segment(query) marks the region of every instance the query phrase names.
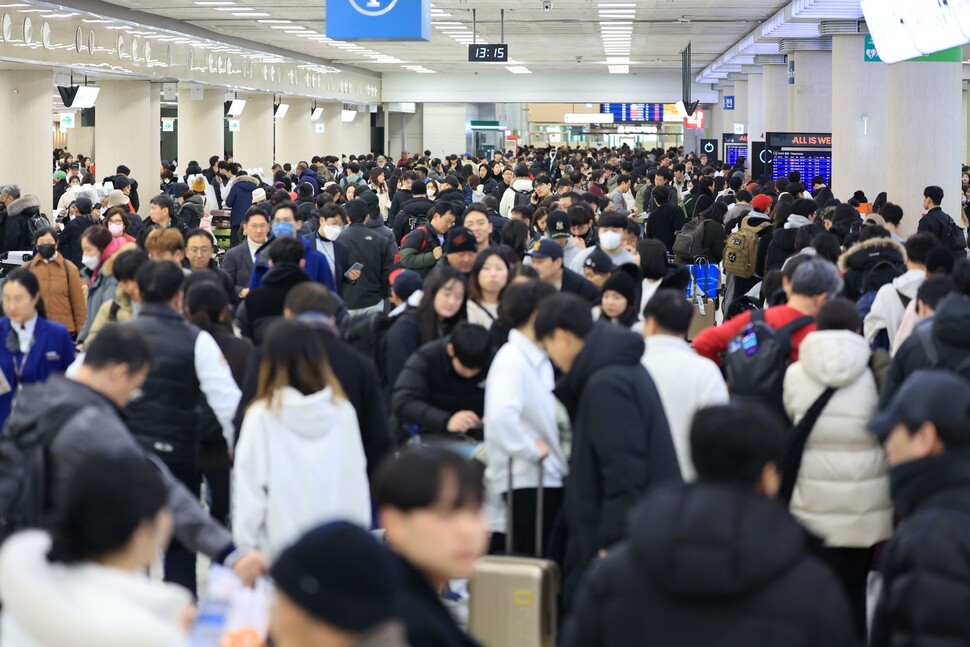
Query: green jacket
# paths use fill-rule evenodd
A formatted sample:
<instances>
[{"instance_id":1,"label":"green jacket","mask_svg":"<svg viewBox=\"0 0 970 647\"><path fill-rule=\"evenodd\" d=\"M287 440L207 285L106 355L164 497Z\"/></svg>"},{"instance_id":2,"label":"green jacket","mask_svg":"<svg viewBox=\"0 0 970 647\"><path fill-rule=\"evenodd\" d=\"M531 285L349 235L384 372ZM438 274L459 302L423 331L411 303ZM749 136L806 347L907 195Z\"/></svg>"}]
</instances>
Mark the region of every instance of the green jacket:
<instances>
[{"instance_id":1,"label":"green jacket","mask_svg":"<svg viewBox=\"0 0 970 647\"><path fill-rule=\"evenodd\" d=\"M400 252L400 259L402 267L417 271L424 279L438 262L434 255L434 249L441 246L438 236L430 223L415 229L406 236L402 242Z\"/></svg>"}]
</instances>

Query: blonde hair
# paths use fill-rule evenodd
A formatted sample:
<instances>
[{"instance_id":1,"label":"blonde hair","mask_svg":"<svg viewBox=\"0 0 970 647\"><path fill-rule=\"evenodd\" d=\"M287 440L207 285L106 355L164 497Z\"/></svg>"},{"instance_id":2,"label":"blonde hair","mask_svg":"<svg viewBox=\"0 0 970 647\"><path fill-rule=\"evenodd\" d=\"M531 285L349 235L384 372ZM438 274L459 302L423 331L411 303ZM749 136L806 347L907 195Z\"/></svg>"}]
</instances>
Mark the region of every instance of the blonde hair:
<instances>
[{"instance_id":1,"label":"blonde hair","mask_svg":"<svg viewBox=\"0 0 970 647\"><path fill-rule=\"evenodd\" d=\"M146 238L145 243L145 250L149 255L164 253L169 253L173 254L177 251L184 251L184 239L180 231L174 228L162 229L158 228L151 231Z\"/></svg>"}]
</instances>

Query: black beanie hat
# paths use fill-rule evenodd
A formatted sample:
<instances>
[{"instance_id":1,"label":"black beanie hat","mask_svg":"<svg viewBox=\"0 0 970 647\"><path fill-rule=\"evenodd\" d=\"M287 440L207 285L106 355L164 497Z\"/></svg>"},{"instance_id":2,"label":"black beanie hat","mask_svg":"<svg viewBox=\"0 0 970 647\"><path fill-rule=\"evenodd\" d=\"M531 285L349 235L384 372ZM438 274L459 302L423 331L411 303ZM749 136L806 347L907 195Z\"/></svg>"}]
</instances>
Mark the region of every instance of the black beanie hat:
<instances>
[{"instance_id":1,"label":"black beanie hat","mask_svg":"<svg viewBox=\"0 0 970 647\"><path fill-rule=\"evenodd\" d=\"M629 274L623 271L618 271L611 276L603 285L603 292L610 291L615 291L622 295L627 299L628 305L633 305L636 299L636 284Z\"/></svg>"},{"instance_id":2,"label":"black beanie hat","mask_svg":"<svg viewBox=\"0 0 970 647\"><path fill-rule=\"evenodd\" d=\"M340 521L320 526L304 535L278 557L271 570L271 575L278 589L307 613L339 629L355 633L364 633L392 619L395 615L395 595L399 587L398 572L387 550L370 534L354 524Z\"/></svg>"}]
</instances>

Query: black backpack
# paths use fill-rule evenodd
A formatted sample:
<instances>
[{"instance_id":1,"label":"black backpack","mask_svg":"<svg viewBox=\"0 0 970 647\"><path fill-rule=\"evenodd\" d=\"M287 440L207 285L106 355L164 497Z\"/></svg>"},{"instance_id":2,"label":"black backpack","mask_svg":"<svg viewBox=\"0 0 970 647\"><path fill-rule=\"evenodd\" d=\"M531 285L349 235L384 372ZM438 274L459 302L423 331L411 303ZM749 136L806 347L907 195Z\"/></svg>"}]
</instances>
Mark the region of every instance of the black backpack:
<instances>
[{"instance_id":1,"label":"black backpack","mask_svg":"<svg viewBox=\"0 0 970 647\"><path fill-rule=\"evenodd\" d=\"M730 343L724 359L724 365L731 398L739 402L766 405L785 415L782 400L785 373L791 362L792 334L813 323L814 319L808 316L802 316L776 330L765 321L765 311L754 309L751 313L751 322Z\"/></svg>"},{"instance_id":2,"label":"black backpack","mask_svg":"<svg viewBox=\"0 0 970 647\"><path fill-rule=\"evenodd\" d=\"M943 225L941 240L942 245L955 252L965 251L967 248L967 239L963 231L955 222L952 217L946 215L946 221Z\"/></svg>"},{"instance_id":3,"label":"black backpack","mask_svg":"<svg viewBox=\"0 0 970 647\"><path fill-rule=\"evenodd\" d=\"M39 213L28 216L27 221L27 228L30 235L30 239L33 241L38 230L51 227L50 219L43 213Z\"/></svg>"},{"instance_id":4,"label":"black backpack","mask_svg":"<svg viewBox=\"0 0 970 647\"><path fill-rule=\"evenodd\" d=\"M15 532L41 526L46 512L51 505L50 478L48 466L50 444L69 420L81 412L75 405L64 405L54 408L35 420L29 427L18 429L15 437L8 433L0 438L0 545ZM33 393L36 398L40 393Z\"/></svg>"},{"instance_id":5,"label":"black backpack","mask_svg":"<svg viewBox=\"0 0 970 647\"><path fill-rule=\"evenodd\" d=\"M383 341L387 332L396 320L381 312L373 312L350 318L343 333L344 340L352 347L374 360L382 388L387 388L386 357L386 346Z\"/></svg>"},{"instance_id":6,"label":"black backpack","mask_svg":"<svg viewBox=\"0 0 970 647\"><path fill-rule=\"evenodd\" d=\"M522 191L510 187L509 189L514 193L514 207L525 206L529 206L532 204L531 199L533 193L533 189Z\"/></svg>"}]
</instances>

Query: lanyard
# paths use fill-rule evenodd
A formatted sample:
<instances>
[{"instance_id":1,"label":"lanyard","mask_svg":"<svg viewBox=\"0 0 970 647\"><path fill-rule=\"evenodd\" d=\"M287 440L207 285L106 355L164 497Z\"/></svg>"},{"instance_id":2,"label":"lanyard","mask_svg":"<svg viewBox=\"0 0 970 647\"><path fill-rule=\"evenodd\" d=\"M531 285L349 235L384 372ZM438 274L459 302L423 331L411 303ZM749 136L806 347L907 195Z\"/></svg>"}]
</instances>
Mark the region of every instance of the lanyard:
<instances>
[{"instance_id":1,"label":"lanyard","mask_svg":"<svg viewBox=\"0 0 970 647\"><path fill-rule=\"evenodd\" d=\"M21 353L21 357L19 361L17 360L16 355L13 359L13 363L15 376L15 387L18 391L22 388L21 377L31 350L34 344L34 337L32 336L28 344L27 350Z\"/></svg>"}]
</instances>

